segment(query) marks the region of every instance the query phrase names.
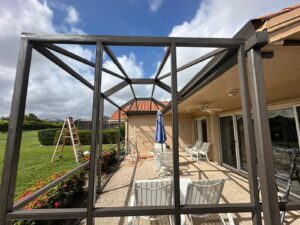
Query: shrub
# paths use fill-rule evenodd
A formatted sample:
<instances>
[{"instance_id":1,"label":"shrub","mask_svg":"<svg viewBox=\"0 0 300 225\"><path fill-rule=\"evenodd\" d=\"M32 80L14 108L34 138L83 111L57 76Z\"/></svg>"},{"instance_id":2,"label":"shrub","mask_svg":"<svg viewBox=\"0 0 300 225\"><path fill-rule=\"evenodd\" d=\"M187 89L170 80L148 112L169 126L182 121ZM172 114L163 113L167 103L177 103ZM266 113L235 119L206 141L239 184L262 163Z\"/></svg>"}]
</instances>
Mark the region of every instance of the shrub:
<instances>
[{"instance_id":1,"label":"shrub","mask_svg":"<svg viewBox=\"0 0 300 225\"><path fill-rule=\"evenodd\" d=\"M41 121L29 121L25 120L23 123L23 130L38 130L50 128L60 128L62 127L62 123L58 122L53 123L55 122ZM0 120L0 131L4 132L8 131L8 129L9 121L5 120Z\"/></svg>"},{"instance_id":2,"label":"shrub","mask_svg":"<svg viewBox=\"0 0 300 225\"><path fill-rule=\"evenodd\" d=\"M38 135L40 144L45 145L54 145L57 143L60 133L60 129L45 129L47 130L42 130L38 131ZM118 141L118 128L113 128L115 129L107 129L103 130L103 144L116 144ZM82 145L90 145L91 143L91 133L93 133L89 130L78 130L78 134ZM121 133L121 139L124 139L125 135L125 128L123 125L120 129ZM70 145L72 144L70 139L67 139L66 145Z\"/></svg>"},{"instance_id":3,"label":"shrub","mask_svg":"<svg viewBox=\"0 0 300 225\"><path fill-rule=\"evenodd\" d=\"M116 128L112 129L109 129L103 130L103 144L114 144L118 142L118 129Z\"/></svg>"},{"instance_id":4,"label":"shrub","mask_svg":"<svg viewBox=\"0 0 300 225\"><path fill-rule=\"evenodd\" d=\"M41 145L47 145L45 146L52 145L56 144L56 139L55 139L57 132L59 135L59 129L53 128L49 129L47 129L38 131L38 139Z\"/></svg>"},{"instance_id":5,"label":"shrub","mask_svg":"<svg viewBox=\"0 0 300 225\"><path fill-rule=\"evenodd\" d=\"M101 167L102 171L105 172L107 171L109 167L113 165L113 164L117 162L116 154L117 154L115 150L108 150L110 151L106 151L102 153L101 162L102 162Z\"/></svg>"},{"instance_id":6,"label":"shrub","mask_svg":"<svg viewBox=\"0 0 300 225\"><path fill-rule=\"evenodd\" d=\"M121 136L121 140L125 140L125 125L123 125L125 124L121 125L120 130Z\"/></svg>"},{"instance_id":7,"label":"shrub","mask_svg":"<svg viewBox=\"0 0 300 225\"><path fill-rule=\"evenodd\" d=\"M0 131L5 131L5 133L8 129L8 124L9 124L7 120L0 120Z\"/></svg>"},{"instance_id":8,"label":"shrub","mask_svg":"<svg viewBox=\"0 0 300 225\"><path fill-rule=\"evenodd\" d=\"M49 128L60 128L62 127L62 123L56 123L45 121L24 121L23 126L23 130L39 130Z\"/></svg>"},{"instance_id":9,"label":"shrub","mask_svg":"<svg viewBox=\"0 0 300 225\"><path fill-rule=\"evenodd\" d=\"M51 189L36 199L25 206L24 209L28 210L32 209L53 208L66 208L72 206L72 203L79 200L78 199L83 193L85 181L86 170L81 170L60 184ZM20 197L20 199L24 198L34 192L38 190L44 186L48 183L58 178L67 172L62 173L53 175L45 181L40 181L36 183L36 185L30 188L23 193ZM54 221L42 221L22 220L12 222L15 225L38 225L58 224L58 221L52 220Z\"/></svg>"},{"instance_id":10,"label":"shrub","mask_svg":"<svg viewBox=\"0 0 300 225\"><path fill-rule=\"evenodd\" d=\"M78 130L78 134L80 139L80 143L83 145L90 145L91 141L91 131L87 130ZM60 131L57 131L55 134L54 143L57 143L60 133ZM66 145L72 145L71 140L69 137L66 142Z\"/></svg>"}]
</instances>

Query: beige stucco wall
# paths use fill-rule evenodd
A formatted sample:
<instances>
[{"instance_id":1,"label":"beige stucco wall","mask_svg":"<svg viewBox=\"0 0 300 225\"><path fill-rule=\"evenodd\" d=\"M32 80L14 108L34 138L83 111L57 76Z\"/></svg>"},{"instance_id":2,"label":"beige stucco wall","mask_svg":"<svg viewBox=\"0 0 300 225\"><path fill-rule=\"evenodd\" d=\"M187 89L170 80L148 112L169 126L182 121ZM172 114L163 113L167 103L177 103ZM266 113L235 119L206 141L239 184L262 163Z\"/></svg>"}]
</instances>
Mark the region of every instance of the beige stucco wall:
<instances>
[{"instance_id":1,"label":"beige stucco wall","mask_svg":"<svg viewBox=\"0 0 300 225\"><path fill-rule=\"evenodd\" d=\"M156 115L128 115L127 124L127 137L133 141L137 141L137 147L141 153L147 153L153 148L155 133L155 123ZM188 114L179 114L179 144L180 150L184 151L186 144L190 144L194 142L193 139L193 121L192 117ZM167 137L167 143L171 148L172 144L172 135L171 118L171 114L165 116L165 126Z\"/></svg>"}]
</instances>

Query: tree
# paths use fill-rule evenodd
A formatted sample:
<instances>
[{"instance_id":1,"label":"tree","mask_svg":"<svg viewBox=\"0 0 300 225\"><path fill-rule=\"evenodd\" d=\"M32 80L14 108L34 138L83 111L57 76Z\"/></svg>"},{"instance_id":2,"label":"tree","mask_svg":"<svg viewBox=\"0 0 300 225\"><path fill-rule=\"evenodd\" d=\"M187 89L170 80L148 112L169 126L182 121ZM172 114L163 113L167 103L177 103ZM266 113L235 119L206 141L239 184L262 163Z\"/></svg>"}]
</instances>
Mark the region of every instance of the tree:
<instances>
[{"instance_id":1,"label":"tree","mask_svg":"<svg viewBox=\"0 0 300 225\"><path fill-rule=\"evenodd\" d=\"M31 113L30 112L27 116L25 113L24 120L27 121L41 121L35 114Z\"/></svg>"}]
</instances>

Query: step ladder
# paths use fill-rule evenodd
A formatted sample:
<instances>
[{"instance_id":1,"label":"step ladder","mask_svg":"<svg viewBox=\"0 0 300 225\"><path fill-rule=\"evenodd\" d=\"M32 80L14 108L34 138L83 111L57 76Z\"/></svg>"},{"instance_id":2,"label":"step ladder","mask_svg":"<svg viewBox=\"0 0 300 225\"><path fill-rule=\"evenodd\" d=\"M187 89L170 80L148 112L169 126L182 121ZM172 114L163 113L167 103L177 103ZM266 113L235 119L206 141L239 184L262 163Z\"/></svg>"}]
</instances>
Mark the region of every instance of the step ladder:
<instances>
[{"instance_id":1,"label":"step ladder","mask_svg":"<svg viewBox=\"0 0 300 225\"><path fill-rule=\"evenodd\" d=\"M51 161L52 164L56 158L62 158L63 154L64 148L68 139L71 139L72 147L73 145L74 156L77 163L79 162L79 158L83 156L83 152L79 137L78 132L72 117L69 117L65 119L55 148L54 151Z\"/></svg>"}]
</instances>

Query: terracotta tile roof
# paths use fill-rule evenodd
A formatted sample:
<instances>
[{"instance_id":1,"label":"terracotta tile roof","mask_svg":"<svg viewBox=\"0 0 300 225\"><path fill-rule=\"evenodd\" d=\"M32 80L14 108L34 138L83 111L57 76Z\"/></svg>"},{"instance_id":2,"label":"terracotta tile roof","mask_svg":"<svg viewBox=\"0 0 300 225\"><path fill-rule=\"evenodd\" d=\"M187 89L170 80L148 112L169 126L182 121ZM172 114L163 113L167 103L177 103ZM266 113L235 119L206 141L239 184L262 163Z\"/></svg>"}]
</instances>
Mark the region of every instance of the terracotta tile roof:
<instances>
[{"instance_id":1,"label":"terracotta tile roof","mask_svg":"<svg viewBox=\"0 0 300 225\"><path fill-rule=\"evenodd\" d=\"M153 102L152 101L152 105L150 100L146 100L148 101L140 101L134 102L125 107L124 106L124 111L131 112L154 112L160 110L162 110L162 107L158 105L157 105ZM119 110L116 110L112 115L109 120L118 120L118 118ZM121 120L124 120L126 116L124 112L122 110L121 112ZM161 101L162 104L166 105L170 102L166 101Z\"/></svg>"},{"instance_id":2,"label":"terracotta tile roof","mask_svg":"<svg viewBox=\"0 0 300 225\"><path fill-rule=\"evenodd\" d=\"M300 7L300 4L296 4L298 5L291 6L283 9L279 11L275 12L259 17L258 19L260 19L264 21L276 16L284 13L295 9Z\"/></svg>"}]
</instances>

